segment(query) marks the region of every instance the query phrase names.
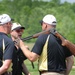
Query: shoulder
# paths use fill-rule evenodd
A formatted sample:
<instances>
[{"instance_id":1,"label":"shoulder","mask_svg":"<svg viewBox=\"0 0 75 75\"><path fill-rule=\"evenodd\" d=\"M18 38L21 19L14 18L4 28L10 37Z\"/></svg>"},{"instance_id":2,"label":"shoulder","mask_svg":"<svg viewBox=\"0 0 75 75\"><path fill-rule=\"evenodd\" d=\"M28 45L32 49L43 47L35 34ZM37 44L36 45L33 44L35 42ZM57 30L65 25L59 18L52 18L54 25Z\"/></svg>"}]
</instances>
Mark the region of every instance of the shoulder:
<instances>
[{"instance_id":1,"label":"shoulder","mask_svg":"<svg viewBox=\"0 0 75 75\"><path fill-rule=\"evenodd\" d=\"M38 41L45 41L47 39L48 35L49 34L43 34L39 36L37 40Z\"/></svg>"},{"instance_id":2,"label":"shoulder","mask_svg":"<svg viewBox=\"0 0 75 75\"><path fill-rule=\"evenodd\" d=\"M6 36L4 39L5 43L8 43L13 44L14 43L10 37Z\"/></svg>"},{"instance_id":3,"label":"shoulder","mask_svg":"<svg viewBox=\"0 0 75 75\"><path fill-rule=\"evenodd\" d=\"M9 36L4 34L3 36L2 34L2 40L4 40L5 45L8 46L9 45L10 47L10 45L13 46L14 46L14 42L12 40Z\"/></svg>"},{"instance_id":4,"label":"shoulder","mask_svg":"<svg viewBox=\"0 0 75 75\"><path fill-rule=\"evenodd\" d=\"M39 36L36 41L36 44L41 45L41 44L44 45L46 41L49 34L43 34Z\"/></svg>"},{"instance_id":5,"label":"shoulder","mask_svg":"<svg viewBox=\"0 0 75 75\"><path fill-rule=\"evenodd\" d=\"M38 39L46 39L47 38L49 34L43 34L39 36Z\"/></svg>"},{"instance_id":6,"label":"shoulder","mask_svg":"<svg viewBox=\"0 0 75 75\"><path fill-rule=\"evenodd\" d=\"M0 39L3 40L3 38L5 43L8 42L6 43L11 42L12 44L13 41L12 40L7 34L3 33L0 32Z\"/></svg>"}]
</instances>

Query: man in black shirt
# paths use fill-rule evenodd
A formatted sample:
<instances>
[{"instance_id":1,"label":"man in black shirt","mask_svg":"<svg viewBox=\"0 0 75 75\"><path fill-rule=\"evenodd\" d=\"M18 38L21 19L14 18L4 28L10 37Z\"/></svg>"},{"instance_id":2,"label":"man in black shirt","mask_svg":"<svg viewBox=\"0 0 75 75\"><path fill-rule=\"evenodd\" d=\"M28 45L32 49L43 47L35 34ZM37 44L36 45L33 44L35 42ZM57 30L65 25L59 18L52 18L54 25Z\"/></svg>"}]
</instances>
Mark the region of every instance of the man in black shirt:
<instances>
[{"instance_id":1,"label":"man in black shirt","mask_svg":"<svg viewBox=\"0 0 75 75\"><path fill-rule=\"evenodd\" d=\"M27 68L26 69L26 64L25 66L24 61L26 58L23 53L21 49L16 45L14 46L17 48L15 48L13 56L12 65L12 75L22 75L22 71L25 75L30 75L30 74ZM22 38L22 35L24 31L25 27L22 26L18 23L14 23L12 24L11 33L11 37L13 41L15 40L14 36L19 36L17 37Z\"/></svg>"},{"instance_id":2,"label":"man in black shirt","mask_svg":"<svg viewBox=\"0 0 75 75\"><path fill-rule=\"evenodd\" d=\"M19 45L26 57L31 61L32 61L32 62L37 60L38 58L39 67L39 71L41 75L69 75L71 69L74 62L73 56L71 52L66 47L61 45L61 40L59 39L55 36L49 32L46 32L46 33L39 36L32 50L32 52L31 52L28 50L27 49L22 41L20 39L20 43ZM53 15L49 14L45 16L41 22L42 29L43 31L45 30L49 30L51 28L56 28L56 21L57 23L56 19Z\"/></svg>"},{"instance_id":3,"label":"man in black shirt","mask_svg":"<svg viewBox=\"0 0 75 75\"><path fill-rule=\"evenodd\" d=\"M12 61L13 51L15 48L13 41L9 38L7 34L9 34L11 30L12 22L11 23L12 20L9 15L5 14L1 14L3 15L0 15L0 75L1 75L7 71Z\"/></svg>"}]
</instances>

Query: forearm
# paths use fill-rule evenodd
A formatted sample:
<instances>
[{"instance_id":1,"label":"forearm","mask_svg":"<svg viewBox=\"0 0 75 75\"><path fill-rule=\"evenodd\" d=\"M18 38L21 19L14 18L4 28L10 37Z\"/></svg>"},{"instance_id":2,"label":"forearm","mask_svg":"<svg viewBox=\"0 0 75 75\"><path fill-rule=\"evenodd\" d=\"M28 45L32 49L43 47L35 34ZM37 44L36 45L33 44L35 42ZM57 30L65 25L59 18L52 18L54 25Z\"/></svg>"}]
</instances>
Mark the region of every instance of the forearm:
<instances>
[{"instance_id":1,"label":"forearm","mask_svg":"<svg viewBox=\"0 0 75 75\"><path fill-rule=\"evenodd\" d=\"M67 39L66 41L66 47L71 51L74 56L75 54L75 45L69 41Z\"/></svg>"},{"instance_id":2,"label":"forearm","mask_svg":"<svg viewBox=\"0 0 75 75\"><path fill-rule=\"evenodd\" d=\"M66 46L72 53L74 56L75 54L75 45L61 36L57 31L55 34L60 40L61 38L62 44L62 46Z\"/></svg>"},{"instance_id":3,"label":"forearm","mask_svg":"<svg viewBox=\"0 0 75 75\"><path fill-rule=\"evenodd\" d=\"M31 61L32 57L31 53L32 54L26 47L24 47L26 46L22 44L22 46L20 47L25 56Z\"/></svg>"},{"instance_id":4,"label":"forearm","mask_svg":"<svg viewBox=\"0 0 75 75\"><path fill-rule=\"evenodd\" d=\"M26 47L22 41L20 41L20 47L25 56L31 61L32 61L32 62L37 60L38 56L37 54L32 52L29 50L28 51L27 45Z\"/></svg>"},{"instance_id":5,"label":"forearm","mask_svg":"<svg viewBox=\"0 0 75 75\"><path fill-rule=\"evenodd\" d=\"M66 66L67 70L66 68L66 74L64 75L69 75L70 72L74 63L74 56L72 56L68 58L66 62Z\"/></svg>"},{"instance_id":6,"label":"forearm","mask_svg":"<svg viewBox=\"0 0 75 75\"><path fill-rule=\"evenodd\" d=\"M0 67L0 75L6 72L8 69L11 63L11 60L6 60L2 63L4 64Z\"/></svg>"},{"instance_id":7,"label":"forearm","mask_svg":"<svg viewBox=\"0 0 75 75\"><path fill-rule=\"evenodd\" d=\"M1 75L5 72L8 70L3 67L0 67L0 75Z\"/></svg>"}]
</instances>

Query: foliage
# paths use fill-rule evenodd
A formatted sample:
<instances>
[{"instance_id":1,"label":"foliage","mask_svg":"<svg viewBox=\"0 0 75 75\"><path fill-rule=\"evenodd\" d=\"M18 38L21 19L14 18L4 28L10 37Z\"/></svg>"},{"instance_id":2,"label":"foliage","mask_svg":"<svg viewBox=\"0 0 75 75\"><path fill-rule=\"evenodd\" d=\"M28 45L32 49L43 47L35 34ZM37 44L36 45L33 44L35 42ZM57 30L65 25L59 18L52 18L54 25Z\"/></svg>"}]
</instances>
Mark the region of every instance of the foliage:
<instances>
[{"instance_id":1,"label":"foliage","mask_svg":"<svg viewBox=\"0 0 75 75\"><path fill-rule=\"evenodd\" d=\"M74 39L75 35L75 24L74 26L75 22L75 3L71 4L72 3L64 2L63 4L59 1L61 0L51 0L47 2L48 1L38 0L1 0L0 3L0 14L5 13L9 14L11 17L15 19L15 22L18 22L22 25L26 27L24 28L26 28L24 33L23 36L24 37L34 34L41 31L41 26L39 22L46 14L52 14L56 17L57 21L57 30L69 40L73 42L74 43L75 43ZM34 42L36 40L30 40L30 41Z\"/></svg>"}]
</instances>

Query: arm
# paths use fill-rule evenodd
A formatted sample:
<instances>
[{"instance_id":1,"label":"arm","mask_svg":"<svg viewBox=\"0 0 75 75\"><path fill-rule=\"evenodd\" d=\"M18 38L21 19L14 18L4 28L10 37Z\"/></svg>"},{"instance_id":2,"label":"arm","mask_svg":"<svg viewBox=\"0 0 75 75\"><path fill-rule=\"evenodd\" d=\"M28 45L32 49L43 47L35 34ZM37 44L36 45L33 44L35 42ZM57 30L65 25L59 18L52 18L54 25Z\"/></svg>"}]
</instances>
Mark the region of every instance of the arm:
<instances>
[{"instance_id":1,"label":"arm","mask_svg":"<svg viewBox=\"0 0 75 75\"><path fill-rule=\"evenodd\" d=\"M75 55L75 45L69 41L67 40L65 40L66 44L64 45L73 53L71 54Z\"/></svg>"},{"instance_id":2,"label":"arm","mask_svg":"<svg viewBox=\"0 0 75 75\"><path fill-rule=\"evenodd\" d=\"M75 54L75 45L68 40L67 40L61 36L58 32L54 32L56 33L53 35L57 36L60 40L61 38L62 44L62 46L66 46L71 52L74 56Z\"/></svg>"},{"instance_id":3,"label":"arm","mask_svg":"<svg viewBox=\"0 0 75 75\"><path fill-rule=\"evenodd\" d=\"M66 66L67 70L66 68L66 74L64 75L69 75L70 72L74 63L74 56L73 55L71 56L66 58Z\"/></svg>"},{"instance_id":4,"label":"arm","mask_svg":"<svg viewBox=\"0 0 75 75\"><path fill-rule=\"evenodd\" d=\"M39 56L40 55L35 54L37 53L32 52L26 48L28 47L26 46L25 46L23 41L21 39L20 41L20 45L19 45L24 54L29 60L33 62L36 61Z\"/></svg>"},{"instance_id":5,"label":"arm","mask_svg":"<svg viewBox=\"0 0 75 75\"><path fill-rule=\"evenodd\" d=\"M24 61L22 64L23 69L23 73L26 75L30 75L30 74L25 64L24 65Z\"/></svg>"},{"instance_id":6,"label":"arm","mask_svg":"<svg viewBox=\"0 0 75 75\"><path fill-rule=\"evenodd\" d=\"M0 67L0 75L7 71L11 63L11 60L6 60L2 63L4 64Z\"/></svg>"}]
</instances>

